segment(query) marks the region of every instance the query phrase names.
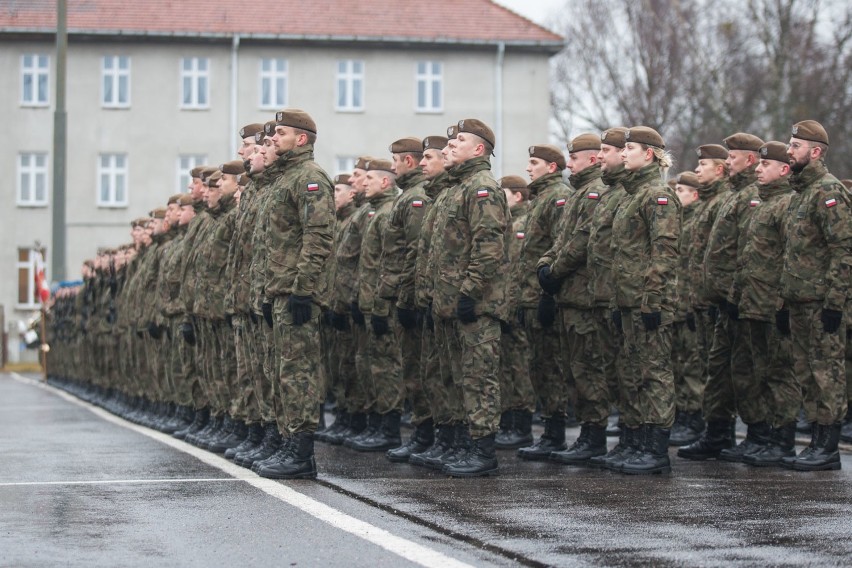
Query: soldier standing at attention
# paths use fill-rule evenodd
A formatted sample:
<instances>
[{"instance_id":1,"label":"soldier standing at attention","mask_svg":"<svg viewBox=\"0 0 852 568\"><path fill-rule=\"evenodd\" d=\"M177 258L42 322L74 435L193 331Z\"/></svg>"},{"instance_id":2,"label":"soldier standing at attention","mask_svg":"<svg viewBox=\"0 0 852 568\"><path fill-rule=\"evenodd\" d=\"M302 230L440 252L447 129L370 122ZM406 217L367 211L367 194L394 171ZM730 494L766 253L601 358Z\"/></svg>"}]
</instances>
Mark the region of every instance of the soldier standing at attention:
<instances>
[{"instance_id":1,"label":"soldier standing at attention","mask_svg":"<svg viewBox=\"0 0 852 568\"><path fill-rule=\"evenodd\" d=\"M784 267L781 277L781 293L784 303L777 317L778 330L792 335L793 369L801 384L808 421L813 424L811 444L797 456L781 458L784 466L801 471L832 470L841 468L838 444L842 424L847 408L845 361L846 322L843 317L849 298L849 283L852 276L852 224L849 194L839 180L828 172L824 160L829 144L828 136L822 125L811 119L794 124L787 152L793 172L790 182L795 192L789 207L787 240L784 252Z\"/></svg>"},{"instance_id":2,"label":"soldier standing at attention","mask_svg":"<svg viewBox=\"0 0 852 568\"><path fill-rule=\"evenodd\" d=\"M617 211L613 224L612 242L616 309L613 313L614 323L623 329L625 339L624 348L630 373L637 373L638 391L628 394L640 412L641 427L634 439L633 453L621 464L621 472L632 474L669 473L670 469L668 450L670 430L674 420L674 381L671 364L671 327L675 309L681 223L681 207L676 195L662 180L661 170L670 166L663 139L653 128L638 126L627 130L622 157L626 169L633 174L622 182L629 196Z\"/></svg>"}]
</instances>

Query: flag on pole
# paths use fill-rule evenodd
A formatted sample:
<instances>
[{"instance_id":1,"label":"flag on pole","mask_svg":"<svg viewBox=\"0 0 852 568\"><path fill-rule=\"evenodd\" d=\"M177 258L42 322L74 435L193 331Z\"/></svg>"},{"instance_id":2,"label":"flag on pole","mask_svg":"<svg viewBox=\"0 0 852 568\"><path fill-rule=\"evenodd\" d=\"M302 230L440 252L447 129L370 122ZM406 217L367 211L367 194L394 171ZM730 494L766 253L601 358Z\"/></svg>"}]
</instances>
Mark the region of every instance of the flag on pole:
<instances>
[{"instance_id":1,"label":"flag on pole","mask_svg":"<svg viewBox=\"0 0 852 568\"><path fill-rule=\"evenodd\" d=\"M50 290L46 281L45 270L45 263L43 253L37 250L35 253L35 290L40 300L43 304L47 302L50 296Z\"/></svg>"}]
</instances>

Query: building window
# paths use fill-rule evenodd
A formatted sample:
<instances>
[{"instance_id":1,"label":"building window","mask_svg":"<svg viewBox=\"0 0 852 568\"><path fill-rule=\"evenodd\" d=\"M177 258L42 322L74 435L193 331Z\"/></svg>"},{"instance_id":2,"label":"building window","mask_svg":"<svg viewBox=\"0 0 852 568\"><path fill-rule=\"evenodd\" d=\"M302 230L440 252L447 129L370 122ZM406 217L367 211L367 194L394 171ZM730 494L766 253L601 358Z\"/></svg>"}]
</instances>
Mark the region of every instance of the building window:
<instances>
[{"instance_id":1,"label":"building window","mask_svg":"<svg viewBox=\"0 0 852 568\"><path fill-rule=\"evenodd\" d=\"M46 271L45 262L45 254L43 249L31 248L18 248L18 253L16 266L18 275L18 286L17 309L30 309L35 310L40 308L40 301L36 279L37 274L41 271Z\"/></svg>"},{"instance_id":2,"label":"building window","mask_svg":"<svg viewBox=\"0 0 852 568\"><path fill-rule=\"evenodd\" d=\"M102 64L102 106L109 108L128 108L130 105L130 58L127 56L104 56Z\"/></svg>"},{"instance_id":3,"label":"building window","mask_svg":"<svg viewBox=\"0 0 852 568\"><path fill-rule=\"evenodd\" d=\"M270 58L262 58L260 64L260 107L263 109L279 109L287 105L287 83L288 63L286 59Z\"/></svg>"},{"instance_id":4,"label":"building window","mask_svg":"<svg viewBox=\"0 0 852 568\"><path fill-rule=\"evenodd\" d=\"M98 187L97 206L102 207L126 207L128 203L128 192L127 183L128 175L127 154L100 154L98 164Z\"/></svg>"},{"instance_id":5,"label":"building window","mask_svg":"<svg viewBox=\"0 0 852 568\"><path fill-rule=\"evenodd\" d=\"M182 58L181 63L181 77L182 89L181 108L188 109L204 109L209 108L209 58Z\"/></svg>"},{"instance_id":6,"label":"building window","mask_svg":"<svg viewBox=\"0 0 852 568\"><path fill-rule=\"evenodd\" d=\"M18 155L18 181L17 206L48 206L48 190L47 153L23 153Z\"/></svg>"},{"instance_id":7,"label":"building window","mask_svg":"<svg viewBox=\"0 0 852 568\"><path fill-rule=\"evenodd\" d=\"M416 71L416 106L417 112L442 112L443 108L443 94L442 63L434 61L417 62Z\"/></svg>"},{"instance_id":8,"label":"building window","mask_svg":"<svg viewBox=\"0 0 852 568\"><path fill-rule=\"evenodd\" d=\"M27 106L49 106L49 56L40 54L24 54L22 58L21 66L22 80L21 104Z\"/></svg>"},{"instance_id":9,"label":"building window","mask_svg":"<svg viewBox=\"0 0 852 568\"><path fill-rule=\"evenodd\" d=\"M354 168L357 158L352 156L337 156L335 163L336 164L335 175L343 173L351 174Z\"/></svg>"},{"instance_id":10,"label":"building window","mask_svg":"<svg viewBox=\"0 0 852 568\"><path fill-rule=\"evenodd\" d=\"M194 154L192 155L179 155L177 162L177 193L187 192L191 181L190 171L196 167L204 164L207 158L204 154Z\"/></svg>"},{"instance_id":11,"label":"building window","mask_svg":"<svg viewBox=\"0 0 852 568\"><path fill-rule=\"evenodd\" d=\"M337 88L336 109L340 111L361 111L364 107L364 65L363 61L353 60L343 60L338 62L337 77Z\"/></svg>"}]
</instances>

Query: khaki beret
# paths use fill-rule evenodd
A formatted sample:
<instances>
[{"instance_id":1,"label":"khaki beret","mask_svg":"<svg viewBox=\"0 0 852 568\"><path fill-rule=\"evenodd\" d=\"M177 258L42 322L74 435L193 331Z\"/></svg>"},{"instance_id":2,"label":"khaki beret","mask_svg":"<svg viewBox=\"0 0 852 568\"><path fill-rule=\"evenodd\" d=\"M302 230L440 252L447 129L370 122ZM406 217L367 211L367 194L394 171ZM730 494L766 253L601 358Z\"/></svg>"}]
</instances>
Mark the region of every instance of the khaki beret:
<instances>
[{"instance_id":1,"label":"khaki beret","mask_svg":"<svg viewBox=\"0 0 852 568\"><path fill-rule=\"evenodd\" d=\"M372 156L362 156L358 157L354 166L354 170L355 169L367 170L367 165L370 161L374 159Z\"/></svg>"},{"instance_id":2,"label":"khaki beret","mask_svg":"<svg viewBox=\"0 0 852 568\"><path fill-rule=\"evenodd\" d=\"M844 179L839 181L841 181L841 182L847 189L852 190L852 179Z\"/></svg>"},{"instance_id":3,"label":"khaki beret","mask_svg":"<svg viewBox=\"0 0 852 568\"><path fill-rule=\"evenodd\" d=\"M695 150L699 160L704 159L709 159L726 160L728 156L728 150L723 146L716 144L709 144L700 146Z\"/></svg>"},{"instance_id":4,"label":"khaki beret","mask_svg":"<svg viewBox=\"0 0 852 568\"><path fill-rule=\"evenodd\" d=\"M195 201L190 194L183 194L178 200L177 202L181 207L186 206L194 206Z\"/></svg>"},{"instance_id":5,"label":"khaki beret","mask_svg":"<svg viewBox=\"0 0 852 568\"><path fill-rule=\"evenodd\" d=\"M375 158L369 160L366 164L366 171L384 171L388 172L393 173L392 168L393 165L391 161L382 159Z\"/></svg>"},{"instance_id":6,"label":"khaki beret","mask_svg":"<svg viewBox=\"0 0 852 568\"><path fill-rule=\"evenodd\" d=\"M654 147L661 149L665 149L665 144L662 137L657 131L652 128L644 126L636 126L629 128L625 134L625 143L629 142L633 142Z\"/></svg>"},{"instance_id":7,"label":"khaki beret","mask_svg":"<svg viewBox=\"0 0 852 568\"><path fill-rule=\"evenodd\" d=\"M623 148L625 144L625 137L627 129L623 127L613 127L604 131L601 135L601 143L620 148Z\"/></svg>"},{"instance_id":8,"label":"khaki beret","mask_svg":"<svg viewBox=\"0 0 852 568\"><path fill-rule=\"evenodd\" d=\"M389 145L389 150L392 154L411 153L422 153L423 149L422 142L419 138L413 137L407 137L398 140Z\"/></svg>"},{"instance_id":9,"label":"khaki beret","mask_svg":"<svg viewBox=\"0 0 852 568\"><path fill-rule=\"evenodd\" d=\"M454 139L456 138L459 131L458 126L459 125L452 125L447 128L447 138L450 139Z\"/></svg>"},{"instance_id":10,"label":"khaki beret","mask_svg":"<svg viewBox=\"0 0 852 568\"><path fill-rule=\"evenodd\" d=\"M211 166L206 166L202 169L200 177L202 180L202 182L206 182L207 178L212 174L217 171L219 171L217 167Z\"/></svg>"},{"instance_id":11,"label":"khaki beret","mask_svg":"<svg viewBox=\"0 0 852 568\"><path fill-rule=\"evenodd\" d=\"M167 204L170 205L174 203L177 203L181 196L186 195L182 193L178 193L180 194L175 194L169 197Z\"/></svg>"},{"instance_id":12,"label":"khaki beret","mask_svg":"<svg viewBox=\"0 0 852 568\"><path fill-rule=\"evenodd\" d=\"M829 141L827 133L823 126L819 123L813 120L804 120L793 125L791 133L793 137L805 140L812 141L824 144L828 147Z\"/></svg>"},{"instance_id":13,"label":"khaki beret","mask_svg":"<svg viewBox=\"0 0 852 568\"><path fill-rule=\"evenodd\" d=\"M308 113L300 109L285 109L276 113L275 121L277 125L286 126L311 132L317 134L317 128L315 122Z\"/></svg>"},{"instance_id":14,"label":"khaki beret","mask_svg":"<svg viewBox=\"0 0 852 568\"><path fill-rule=\"evenodd\" d=\"M701 185L695 173L690 171L684 171L677 175L676 182L677 184L686 185L697 189Z\"/></svg>"},{"instance_id":15,"label":"khaki beret","mask_svg":"<svg viewBox=\"0 0 852 568\"><path fill-rule=\"evenodd\" d=\"M237 178L237 182L238 186L243 187L247 186L250 180L248 174L244 172L244 173L239 174Z\"/></svg>"},{"instance_id":16,"label":"khaki beret","mask_svg":"<svg viewBox=\"0 0 852 568\"><path fill-rule=\"evenodd\" d=\"M339 174L334 177L333 182L334 185L350 185L350 174Z\"/></svg>"},{"instance_id":17,"label":"khaki beret","mask_svg":"<svg viewBox=\"0 0 852 568\"><path fill-rule=\"evenodd\" d=\"M674 190L676 187L677 183L675 179L668 179L667 182L666 182L669 187Z\"/></svg>"},{"instance_id":18,"label":"khaki beret","mask_svg":"<svg viewBox=\"0 0 852 568\"><path fill-rule=\"evenodd\" d=\"M529 156L541 159L549 163L556 163L560 170L564 169L566 165L564 154L558 147L550 144L543 144L531 146L528 149Z\"/></svg>"},{"instance_id":19,"label":"khaki beret","mask_svg":"<svg viewBox=\"0 0 852 568\"><path fill-rule=\"evenodd\" d=\"M255 134L255 144L261 144L264 138L273 136L275 133L275 128L276 124L273 120L268 122L264 123L262 131Z\"/></svg>"},{"instance_id":20,"label":"khaki beret","mask_svg":"<svg viewBox=\"0 0 852 568\"><path fill-rule=\"evenodd\" d=\"M190 176L193 178L201 178L203 170L208 166L197 166L191 169L190 172Z\"/></svg>"},{"instance_id":21,"label":"khaki beret","mask_svg":"<svg viewBox=\"0 0 852 568\"><path fill-rule=\"evenodd\" d=\"M589 150L600 150L601 139L597 134L589 133L585 133L580 135L579 135L570 141L567 145L568 152L571 153Z\"/></svg>"},{"instance_id":22,"label":"khaki beret","mask_svg":"<svg viewBox=\"0 0 852 568\"><path fill-rule=\"evenodd\" d=\"M764 141L755 135L740 132L727 137L723 141L729 150L744 150L757 152L764 143Z\"/></svg>"},{"instance_id":23,"label":"khaki beret","mask_svg":"<svg viewBox=\"0 0 852 568\"><path fill-rule=\"evenodd\" d=\"M446 146L448 142L448 138L443 136L429 136L423 139L422 144L423 151L428 149L441 150Z\"/></svg>"},{"instance_id":24,"label":"khaki beret","mask_svg":"<svg viewBox=\"0 0 852 568\"><path fill-rule=\"evenodd\" d=\"M239 175L245 173L244 161L240 160L233 160L220 165L219 168L223 173L234 175Z\"/></svg>"},{"instance_id":25,"label":"khaki beret","mask_svg":"<svg viewBox=\"0 0 852 568\"><path fill-rule=\"evenodd\" d=\"M264 131L264 124L258 123L251 123L241 128L238 133L240 138L255 138L256 134Z\"/></svg>"},{"instance_id":26,"label":"khaki beret","mask_svg":"<svg viewBox=\"0 0 852 568\"><path fill-rule=\"evenodd\" d=\"M159 207L152 210L149 214L152 218L157 219L164 219L167 211L167 209L163 207Z\"/></svg>"},{"instance_id":27,"label":"khaki beret","mask_svg":"<svg viewBox=\"0 0 852 568\"><path fill-rule=\"evenodd\" d=\"M499 183L501 188L512 189L519 189L528 188L527 184L523 178L519 176L515 175L511 175L500 178Z\"/></svg>"},{"instance_id":28,"label":"khaki beret","mask_svg":"<svg viewBox=\"0 0 852 568\"><path fill-rule=\"evenodd\" d=\"M150 217L141 217L131 221L131 226L138 227L143 227L147 225L150 221Z\"/></svg>"},{"instance_id":29,"label":"khaki beret","mask_svg":"<svg viewBox=\"0 0 852 568\"><path fill-rule=\"evenodd\" d=\"M463 119L458 122L458 133L469 133L478 136L490 145L492 149L495 147L495 139L493 131L483 122L477 119Z\"/></svg>"},{"instance_id":30,"label":"khaki beret","mask_svg":"<svg viewBox=\"0 0 852 568\"><path fill-rule=\"evenodd\" d=\"M761 160L771 160L789 164L790 160L787 154L787 144L777 141L770 141L761 146L758 151Z\"/></svg>"},{"instance_id":31,"label":"khaki beret","mask_svg":"<svg viewBox=\"0 0 852 568\"><path fill-rule=\"evenodd\" d=\"M208 187L213 186L217 186L218 182L222 179L222 172L217 169L207 176L204 182Z\"/></svg>"}]
</instances>

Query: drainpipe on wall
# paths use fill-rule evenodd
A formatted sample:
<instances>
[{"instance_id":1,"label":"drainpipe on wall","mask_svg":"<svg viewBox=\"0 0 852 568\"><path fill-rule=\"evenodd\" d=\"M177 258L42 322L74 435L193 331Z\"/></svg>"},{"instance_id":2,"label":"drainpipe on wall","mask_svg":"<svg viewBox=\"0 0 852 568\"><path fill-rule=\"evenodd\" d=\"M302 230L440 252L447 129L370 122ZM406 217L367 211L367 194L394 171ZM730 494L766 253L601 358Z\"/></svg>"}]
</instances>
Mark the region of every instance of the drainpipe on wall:
<instances>
[{"instance_id":1,"label":"drainpipe on wall","mask_svg":"<svg viewBox=\"0 0 852 568\"><path fill-rule=\"evenodd\" d=\"M505 43L501 41L497 45L497 53L495 75L495 129L494 129L497 146L495 161L492 165L492 169L495 177L499 179L502 175L503 165L503 158L506 148L502 146L503 140L503 72L505 49Z\"/></svg>"},{"instance_id":2,"label":"drainpipe on wall","mask_svg":"<svg viewBox=\"0 0 852 568\"><path fill-rule=\"evenodd\" d=\"M238 79L239 75L238 62L238 54L241 38L239 34L235 34L232 39L231 54L231 74L230 113L230 125L228 135L230 142L230 153L231 159L236 156L237 148L237 120L238 98Z\"/></svg>"}]
</instances>

